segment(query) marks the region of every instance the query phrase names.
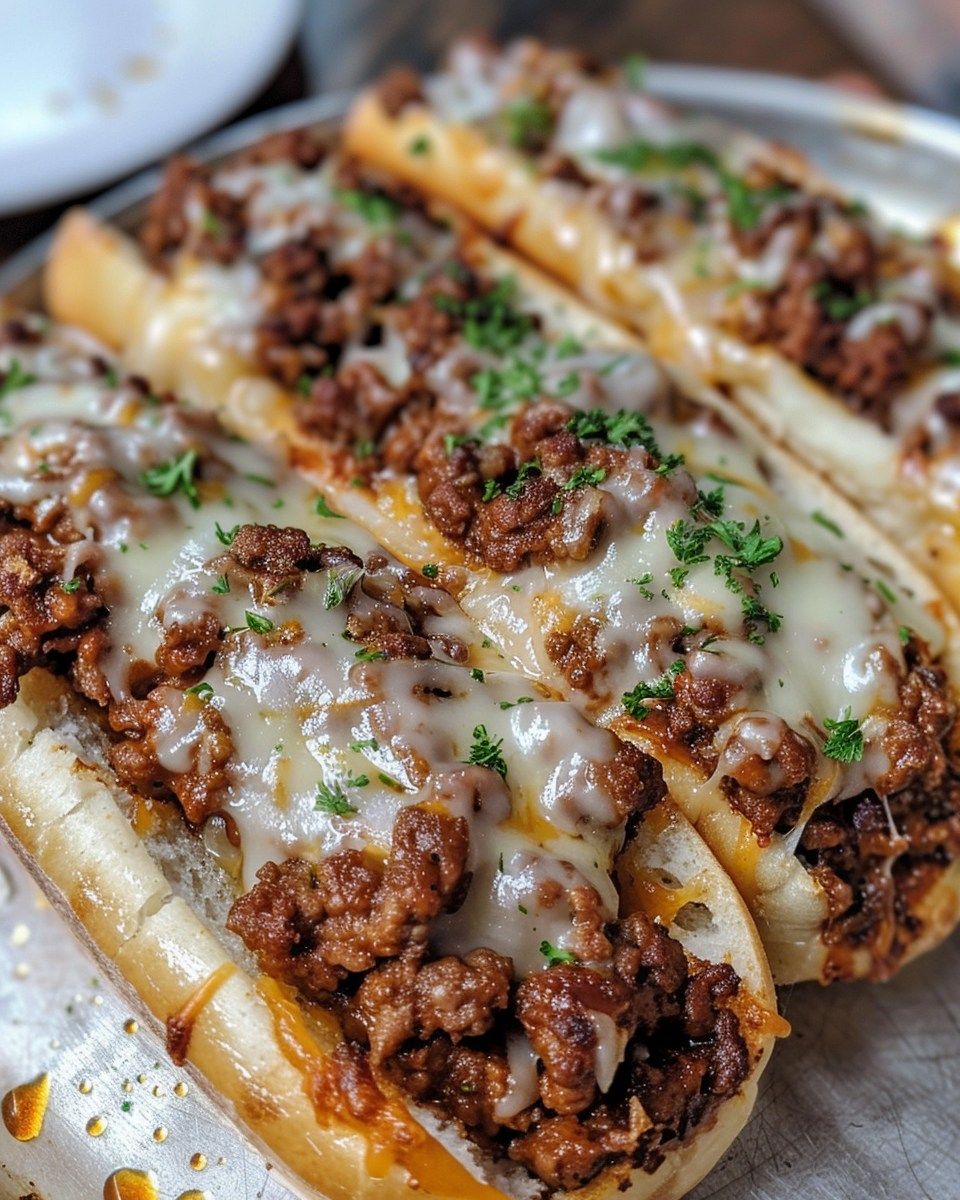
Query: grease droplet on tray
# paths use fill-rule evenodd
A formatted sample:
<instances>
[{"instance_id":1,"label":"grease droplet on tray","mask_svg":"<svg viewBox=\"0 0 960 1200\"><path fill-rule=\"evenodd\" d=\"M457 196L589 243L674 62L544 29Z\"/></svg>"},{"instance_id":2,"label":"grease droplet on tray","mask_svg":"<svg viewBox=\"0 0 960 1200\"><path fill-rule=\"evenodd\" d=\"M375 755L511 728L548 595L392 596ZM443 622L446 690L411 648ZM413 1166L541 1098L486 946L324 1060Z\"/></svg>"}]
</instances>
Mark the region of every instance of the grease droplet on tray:
<instances>
[{"instance_id":1,"label":"grease droplet on tray","mask_svg":"<svg viewBox=\"0 0 960 1200\"><path fill-rule=\"evenodd\" d=\"M207 1162L206 1156L203 1153L197 1152L190 1158L190 1166L196 1171L201 1171L206 1168Z\"/></svg>"},{"instance_id":2,"label":"grease droplet on tray","mask_svg":"<svg viewBox=\"0 0 960 1200\"><path fill-rule=\"evenodd\" d=\"M104 1200L158 1200L159 1195L156 1180L152 1173L130 1168L121 1168L111 1174L104 1183L103 1194Z\"/></svg>"},{"instance_id":3,"label":"grease droplet on tray","mask_svg":"<svg viewBox=\"0 0 960 1200\"><path fill-rule=\"evenodd\" d=\"M0 1107L4 1124L9 1133L19 1141L29 1141L38 1137L42 1129L43 1121L49 1099L50 1081L49 1074L45 1072L33 1080L13 1088L4 1095Z\"/></svg>"},{"instance_id":4,"label":"grease droplet on tray","mask_svg":"<svg viewBox=\"0 0 960 1200\"><path fill-rule=\"evenodd\" d=\"M102 1116L95 1116L88 1121L85 1128L87 1133L93 1137L99 1137L106 1131L106 1119Z\"/></svg>"}]
</instances>

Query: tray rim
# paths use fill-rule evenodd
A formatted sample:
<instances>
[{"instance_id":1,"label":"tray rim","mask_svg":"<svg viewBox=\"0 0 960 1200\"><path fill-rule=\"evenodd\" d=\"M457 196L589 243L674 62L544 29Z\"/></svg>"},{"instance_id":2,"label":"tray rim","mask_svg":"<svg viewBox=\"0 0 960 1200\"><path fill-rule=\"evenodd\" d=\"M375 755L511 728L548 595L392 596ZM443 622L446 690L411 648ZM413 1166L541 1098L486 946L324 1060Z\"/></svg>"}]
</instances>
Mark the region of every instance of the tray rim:
<instances>
[{"instance_id":1,"label":"tray rim","mask_svg":"<svg viewBox=\"0 0 960 1200\"><path fill-rule=\"evenodd\" d=\"M806 120L815 125L842 130L882 142L902 142L955 159L960 168L960 119L925 107L887 99L855 95L828 84L776 72L658 62L648 67L647 80L650 91L664 100L708 111L717 105L733 103L769 116ZM205 162L225 156L268 134L307 124L331 123L342 119L357 91L339 91L310 97L261 112L187 144L182 150ZM102 219L116 220L152 195L161 178L162 164L149 167L96 196L84 206ZM14 253L0 268L0 299L41 273L55 234L56 224Z\"/></svg>"}]
</instances>

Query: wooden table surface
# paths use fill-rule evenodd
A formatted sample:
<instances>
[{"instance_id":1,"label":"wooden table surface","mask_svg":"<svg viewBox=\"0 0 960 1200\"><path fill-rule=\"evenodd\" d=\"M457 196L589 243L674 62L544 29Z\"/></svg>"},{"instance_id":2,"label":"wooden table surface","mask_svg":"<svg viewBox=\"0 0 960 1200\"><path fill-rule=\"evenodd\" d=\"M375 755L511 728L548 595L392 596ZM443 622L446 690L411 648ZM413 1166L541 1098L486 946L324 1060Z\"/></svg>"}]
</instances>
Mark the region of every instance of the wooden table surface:
<instances>
[{"instance_id":1,"label":"wooden table surface","mask_svg":"<svg viewBox=\"0 0 960 1200\"><path fill-rule=\"evenodd\" d=\"M485 29L501 39L531 32L547 40L574 45L612 61L638 50L652 58L779 71L816 78L865 69L855 50L819 14L799 0L471 0L307 0L301 37L274 78L235 119L320 91L352 88L401 60L425 69L437 64L448 42L460 33ZM53 223L64 206L59 206L0 220L0 262Z\"/></svg>"}]
</instances>

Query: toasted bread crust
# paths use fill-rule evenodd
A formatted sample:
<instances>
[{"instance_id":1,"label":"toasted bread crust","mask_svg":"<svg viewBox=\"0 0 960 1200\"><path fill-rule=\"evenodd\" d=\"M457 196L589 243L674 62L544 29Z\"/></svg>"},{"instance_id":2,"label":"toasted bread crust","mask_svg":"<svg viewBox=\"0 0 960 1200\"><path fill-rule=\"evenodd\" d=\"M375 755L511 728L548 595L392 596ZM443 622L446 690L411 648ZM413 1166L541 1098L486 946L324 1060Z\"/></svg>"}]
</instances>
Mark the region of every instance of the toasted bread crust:
<instances>
[{"instance_id":1,"label":"toasted bread crust","mask_svg":"<svg viewBox=\"0 0 960 1200\"><path fill-rule=\"evenodd\" d=\"M489 1200L503 1194L488 1165L470 1159L454 1130L434 1137L409 1118L409 1130L419 1141L410 1148L385 1145L381 1131L364 1129L346 1115L316 1110L309 1096L310 1077L338 1036L335 1030L309 1023L277 984L253 978L230 954L187 897L174 894L158 865L123 813L128 801L109 771L96 762L97 733L55 678L36 670L25 679L19 700L0 714L0 817L54 899L116 975L131 986L158 1023L191 1010L187 1058L226 1110L296 1179L296 1186L332 1200L408 1196L412 1179L423 1196ZM740 1093L721 1108L717 1122L667 1157L657 1173L632 1172L627 1194L644 1199L680 1197L706 1173L746 1122L778 1024L771 981L754 927L732 885L680 815L668 810L632 847L631 860L640 871L665 832L670 840L672 860L698 877L710 895L717 931L709 935L741 974L760 1019L741 1022L754 1068ZM603 1175L576 1194L591 1198L613 1194L629 1174L623 1170ZM680 938L704 954L712 947L677 929Z\"/></svg>"}]
</instances>

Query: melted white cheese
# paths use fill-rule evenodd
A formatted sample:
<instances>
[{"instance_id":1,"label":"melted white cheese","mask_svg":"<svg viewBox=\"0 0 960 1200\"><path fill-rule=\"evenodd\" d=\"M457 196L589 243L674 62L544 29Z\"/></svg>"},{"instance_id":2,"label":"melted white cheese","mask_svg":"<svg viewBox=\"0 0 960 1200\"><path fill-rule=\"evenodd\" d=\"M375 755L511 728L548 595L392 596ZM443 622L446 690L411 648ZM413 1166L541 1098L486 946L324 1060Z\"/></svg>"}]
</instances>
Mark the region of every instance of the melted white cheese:
<instances>
[{"instance_id":1,"label":"melted white cheese","mask_svg":"<svg viewBox=\"0 0 960 1200\"><path fill-rule=\"evenodd\" d=\"M226 633L197 694L164 685L151 693L160 713L155 738L159 764L170 773L207 772L205 706L216 708L231 733L233 748L219 812L232 818L240 837L240 859L225 840L219 817L208 823L205 839L250 887L262 863L298 854L316 861L347 847L387 853L397 812L410 803L436 805L469 824L472 883L462 908L436 922L435 950L460 954L485 945L512 957L518 976L547 966L541 942L579 953L567 894L586 883L597 890L605 920L617 916L618 896L610 874L625 831L601 772L619 750L615 737L589 723L570 703L544 697L527 679L507 671L471 669L436 657L427 661L371 658L344 636L346 611L362 617L386 596L418 607L427 638L469 638L471 627L446 592L425 583L410 585L409 573L393 561L357 581L347 602L331 605L330 575L349 566L306 575L299 589L257 598L225 552L234 527L244 523L292 525L307 531L313 542L347 546L364 560L379 547L344 519L317 516L314 492L275 457L219 432L207 418L110 380L59 383L61 364L37 354L23 363L42 377L5 398L8 426L0 442L0 501L62 506L81 538L68 548L68 573L87 565L109 605L106 673L115 700L131 696L135 662L152 663L166 631L212 613ZM182 488L165 497L150 494L142 473L194 451L196 504ZM480 725L504 770L468 763ZM609 1070L609 1039L604 1038L602 1071Z\"/></svg>"}]
</instances>

